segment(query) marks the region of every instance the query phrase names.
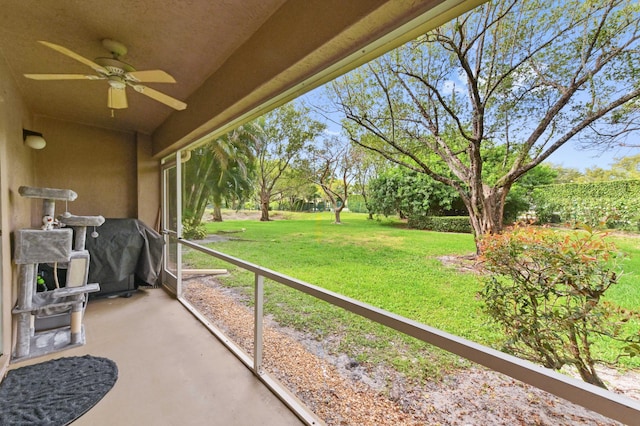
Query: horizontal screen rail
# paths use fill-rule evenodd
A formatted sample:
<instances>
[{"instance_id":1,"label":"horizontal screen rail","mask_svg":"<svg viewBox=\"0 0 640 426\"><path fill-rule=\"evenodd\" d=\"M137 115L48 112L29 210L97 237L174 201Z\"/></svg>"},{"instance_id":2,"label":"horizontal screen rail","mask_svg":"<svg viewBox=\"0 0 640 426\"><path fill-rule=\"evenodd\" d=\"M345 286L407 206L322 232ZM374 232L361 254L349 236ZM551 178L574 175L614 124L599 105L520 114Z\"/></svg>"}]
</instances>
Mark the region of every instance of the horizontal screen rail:
<instances>
[{"instance_id":1,"label":"horizontal screen rail","mask_svg":"<svg viewBox=\"0 0 640 426\"><path fill-rule=\"evenodd\" d=\"M181 238L180 243L191 248L302 292L358 315L413 337L523 382L531 385L606 416L626 424L639 424L640 414L640 402L573 378L516 357L482 345L356 300L234 257Z\"/></svg>"}]
</instances>

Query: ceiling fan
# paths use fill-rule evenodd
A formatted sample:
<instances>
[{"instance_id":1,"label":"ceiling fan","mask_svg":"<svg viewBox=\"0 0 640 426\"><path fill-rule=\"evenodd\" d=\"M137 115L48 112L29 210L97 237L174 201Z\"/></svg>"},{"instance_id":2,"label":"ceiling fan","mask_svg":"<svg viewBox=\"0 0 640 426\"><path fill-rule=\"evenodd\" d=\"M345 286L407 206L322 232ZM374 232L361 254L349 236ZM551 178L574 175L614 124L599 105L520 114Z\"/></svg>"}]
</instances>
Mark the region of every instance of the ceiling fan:
<instances>
[{"instance_id":1,"label":"ceiling fan","mask_svg":"<svg viewBox=\"0 0 640 426\"><path fill-rule=\"evenodd\" d=\"M132 87L135 91L178 110L184 110L187 104L163 93L145 86L139 83L176 83L175 79L165 71L157 70L136 71L132 66L122 61L121 57L127 53L127 48L122 43L109 39L104 39L101 44L112 53L112 58L100 57L92 61L60 45L44 41L38 41L42 44L90 67L98 74L94 75L74 74L23 74L28 78L38 80L77 80L81 79L98 80L107 80L109 84L108 93L108 107L112 109L123 109L128 107L125 89L128 86Z\"/></svg>"}]
</instances>

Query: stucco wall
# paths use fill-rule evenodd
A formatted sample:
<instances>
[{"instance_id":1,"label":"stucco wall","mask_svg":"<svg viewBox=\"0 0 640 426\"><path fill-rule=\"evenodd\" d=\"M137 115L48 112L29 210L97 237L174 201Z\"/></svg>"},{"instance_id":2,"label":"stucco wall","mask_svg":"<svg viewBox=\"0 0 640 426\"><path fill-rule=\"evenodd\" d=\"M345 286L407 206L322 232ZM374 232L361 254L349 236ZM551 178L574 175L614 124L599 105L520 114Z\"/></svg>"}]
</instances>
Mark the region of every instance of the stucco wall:
<instances>
[{"instance_id":1,"label":"stucco wall","mask_svg":"<svg viewBox=\"0 0 640 426\"><path fill-rule=\"evenodd\" d=\"M107 218L137 218L137 178L136 174L137 150L135 135L41 117L37 117L35 121L38 131L42 132L47 142L46 148L35 153L35 177L37 186L72 189L79 197L68 206L70 212L77 215L101 215ZM65 206L59 202L56 206L56 214L64 213Z\"/></svg>"},{"instance_id":2,"label":"stucco wall","mask_svg":"<svg viewBox=\"0 0 640 426\"><path fill-rule=\"evenodd\" d=\"M0 358L0 374L8 362L8 355L12 348L12 322L11 311L16 299L16 269L12 262L10 239L12 231L30 226L30 200L21 197L17 192L20 185L34 185L33 150L24 146L22 139L22 128L36 130L31 122L26 106L23 102L16 85L1 54L0 56L0 223L2 232L0 249L1 253L0 280L0 290L2 341L2 350L3 354Z\"/></svg>"},{"instance_id":3,"label":"stucco wall","mask_svg":"<svg viewBox=\"0 0 640 426\"><path fill-rule=\"evenodd\" d=\"M137 134L137 218L156 230L159 230L160 200L160 162L152 157L152 139L147 135Z\"/></svg>"},{"instance_id":4,"label":"stucco wall","mask_svg":"<svg viewBox=\"0 0 640 426\"><path fill-rule=\"evenodd\" d=\"M158 213L160 194L159 161L152 158L151 140L148 136L114 131L42 117L32 117L20 94L19 88L0 52L0 227L2 231L0 249L1 258L0 279L0 313L2 336L1 341L0 378L7 366L13 339L13 323L11 311L17 296L17 270L12 261L11 244L11 235L15 230L40 226L42 201L23 198L18 193L18 188L23 185L73 189L79 197L68 205L69 211L78 215L101 215L108 218L139 218L153 227ZM23 146L22 128L43 133L48 145L42 150L37 151ZM56 205L56 215L65 211L65 204L59 201Z\"/></svg>"}]
</instances>

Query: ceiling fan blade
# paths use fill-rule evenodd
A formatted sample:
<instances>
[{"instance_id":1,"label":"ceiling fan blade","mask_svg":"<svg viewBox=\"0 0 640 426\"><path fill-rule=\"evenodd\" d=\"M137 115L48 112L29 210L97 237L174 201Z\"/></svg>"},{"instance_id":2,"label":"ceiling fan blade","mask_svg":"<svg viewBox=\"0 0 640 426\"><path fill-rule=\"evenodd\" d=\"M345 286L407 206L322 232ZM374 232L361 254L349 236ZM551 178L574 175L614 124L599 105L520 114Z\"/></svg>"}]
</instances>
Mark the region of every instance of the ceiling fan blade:
<instances>
[{"instance_id":1,"label":"ceiling fan blade","mask_svg":"<svg viewBox=\"0 0 640 426\"><path fill-rule=\"evenodd\" d=\"M85 79L94 80L105 79L102 77L94 75L72 74L24 74L24 77L36 80L80 80Z\"/></svg>"},{"instance_id":2,"label":"ceiling fan blade","mask_svg":"<svg viewBox=\"0 0 640 426\"><path fill-rule=\"evenodd\" d=\"M128 107L126 93L124 88L120 89L120 88L109 87L108 92L108 107L112 109L124 109Z\"/></svg>"},{"instance_id":3,"label":"ceiling fan blade","mask_svg":"<svg viewBox=\"0 0 640 426\"><path fill-rule=\"evenodd\" d=\"M148 70L144 71L135 71L124 74L126 79L134 82L153 83L176 83L175 79L169 74L164 71L160 70Z\"/></svg>"},{"instance_id":4,"label":"ceiling fan blade","mask_svg":"<svg viewBox=\"0 0 640 426\"><path fill-rule=\"evenodd\" d=\"M108 74L108 72L105 68L98 64L62 46L52 43L44 41L40 41L38 42L48 47L74 59L88 66L101 73Z\"/></svg>"},{"instance_id":5,"label":"ceiling fan blade","mask_svg":"<svg viewBox=\"0 0 640 426\"><path fill-rule=\"evenodd\" d=\"M184 110L187 106L187 104L174 98L167 95L158 91L142 85L134 85L130 85L138 92L151 98L155 100L165 104L177 110Z\"/></svg>"}]
</instances>

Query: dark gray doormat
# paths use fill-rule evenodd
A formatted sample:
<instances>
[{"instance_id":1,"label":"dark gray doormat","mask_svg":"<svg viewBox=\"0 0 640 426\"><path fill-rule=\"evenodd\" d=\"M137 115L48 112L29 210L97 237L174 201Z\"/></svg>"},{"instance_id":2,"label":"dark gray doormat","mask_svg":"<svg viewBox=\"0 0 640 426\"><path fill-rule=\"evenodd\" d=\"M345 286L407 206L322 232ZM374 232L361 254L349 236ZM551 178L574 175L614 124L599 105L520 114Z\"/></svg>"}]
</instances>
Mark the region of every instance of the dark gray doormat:
<instances>
[{"instance_id":1,"label":"dark gray doormat","mask_svg":"<svg viewBox=\"0 0 640 426\"><path fill-rule=\"evenodd\" d=\"M86 355L81 357L71 357L61 358L9 371L0 385L0 425L67 425L82 415L97 403L113 386L117 380L118 372L116 364L108 359Z\"/></svg>"}]
</instances>

